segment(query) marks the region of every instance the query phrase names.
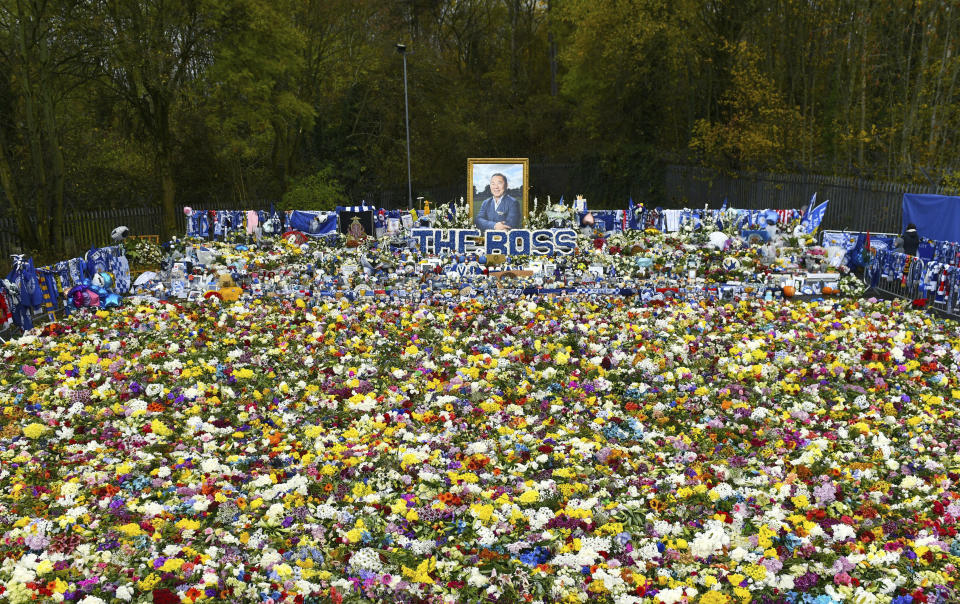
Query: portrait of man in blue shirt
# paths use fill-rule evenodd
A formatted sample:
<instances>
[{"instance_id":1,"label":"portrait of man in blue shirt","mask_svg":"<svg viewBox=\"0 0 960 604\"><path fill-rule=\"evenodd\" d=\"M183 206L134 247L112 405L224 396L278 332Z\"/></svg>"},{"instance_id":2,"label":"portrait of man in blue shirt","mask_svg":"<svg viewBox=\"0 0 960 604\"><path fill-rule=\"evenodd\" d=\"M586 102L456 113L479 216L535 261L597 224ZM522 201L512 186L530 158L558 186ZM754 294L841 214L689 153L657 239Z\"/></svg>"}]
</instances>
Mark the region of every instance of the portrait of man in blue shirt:
<instances>
[{"instance_id":1,"label":"portrait of man in blue shirt","mask_svg":"<svg viewBox=\"0 0 960 604\"><path fill-rule=\"evenodd\" d=\"M491 197L483 201L479 211L475 217L475 223L478 228L484 231L489 230L500 230L507 231L513 228L521 228L523 219L519 202L514 198L506 193L508 186L506 175L500 173L496 173L491 176L490 187Z\"/></svg>"}]
</instances>

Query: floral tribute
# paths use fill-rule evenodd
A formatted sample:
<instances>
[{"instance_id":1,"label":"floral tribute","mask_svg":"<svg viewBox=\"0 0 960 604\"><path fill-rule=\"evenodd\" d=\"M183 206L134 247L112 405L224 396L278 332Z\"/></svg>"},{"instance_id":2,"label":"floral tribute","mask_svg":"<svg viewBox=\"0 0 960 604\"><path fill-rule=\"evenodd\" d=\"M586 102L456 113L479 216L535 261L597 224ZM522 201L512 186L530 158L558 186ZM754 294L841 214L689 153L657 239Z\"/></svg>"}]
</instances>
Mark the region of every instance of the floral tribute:
<instances>
[{"instance_id":1,"label":"floral tribute","mask_svg":"<svg viewBox=\"0 0 960 604\"><path fill-rule=\"evenodd\" d=\"M112 312L82 311L0 347L0 602L530 602L703 603L956 602L960 539L960 429L957 413L960 336L955 323L936 321L899 303L877 301L676 303L644 308L625 299L542 298L536 301L486 298L442 303L257 301L232 305L132 303Z\"/></svg>"}]
</instances>

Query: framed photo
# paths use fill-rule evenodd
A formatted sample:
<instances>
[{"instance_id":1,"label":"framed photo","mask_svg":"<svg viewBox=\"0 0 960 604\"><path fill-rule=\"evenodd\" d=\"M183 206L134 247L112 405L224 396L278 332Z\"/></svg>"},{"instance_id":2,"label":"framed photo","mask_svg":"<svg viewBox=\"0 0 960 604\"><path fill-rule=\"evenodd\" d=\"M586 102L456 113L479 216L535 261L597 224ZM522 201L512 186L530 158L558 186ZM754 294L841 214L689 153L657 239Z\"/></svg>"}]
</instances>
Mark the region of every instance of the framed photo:
<instances>
[{"instance_id":1,"label":"framed photo","mask_svg":"<svg viewBox=\"0 0 960 604\"><path fill-rule=\"evenodd\" d=\"M343 211L339 212L339 232L344 235L350 232L354 217L357 218L359 223L363 229L364 233L368 236L375 236L374 216L372 211L367 210L358 212L348 211Z\"/></svg>"},{"instance_id":2,"label":"framed photo","mask_svg":"<svg viewBox=\"0 0 960 604\"><path fill-rule=\"evenodd\" d=\"M467 174L468 184L467 189L472 225L481 231L492 230L507 230L524 227L528 214L529 166L529 158L468 158Z\"/></svg>"}]
</instances>

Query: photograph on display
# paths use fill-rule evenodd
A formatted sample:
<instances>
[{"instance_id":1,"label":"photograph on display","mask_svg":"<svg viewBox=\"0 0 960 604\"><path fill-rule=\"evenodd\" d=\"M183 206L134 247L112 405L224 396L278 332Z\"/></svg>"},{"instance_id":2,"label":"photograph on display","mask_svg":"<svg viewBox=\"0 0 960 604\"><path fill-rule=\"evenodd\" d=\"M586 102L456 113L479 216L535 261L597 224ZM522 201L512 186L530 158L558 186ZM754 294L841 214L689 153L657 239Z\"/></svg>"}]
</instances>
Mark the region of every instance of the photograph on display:
<instances>
[{"instance_id":1,"label":"photograph on display","mask_svg":"<svg viewBox=\"0 0 960 604\"><path fill-rule=\"evenodd\" d=\"M528 212L529 160L525 158L468 158L468 202L471 209L471 218L473 226L483 232L489 230L500 230L505 231L524 227Z\"/></svg>"}]
</instances>

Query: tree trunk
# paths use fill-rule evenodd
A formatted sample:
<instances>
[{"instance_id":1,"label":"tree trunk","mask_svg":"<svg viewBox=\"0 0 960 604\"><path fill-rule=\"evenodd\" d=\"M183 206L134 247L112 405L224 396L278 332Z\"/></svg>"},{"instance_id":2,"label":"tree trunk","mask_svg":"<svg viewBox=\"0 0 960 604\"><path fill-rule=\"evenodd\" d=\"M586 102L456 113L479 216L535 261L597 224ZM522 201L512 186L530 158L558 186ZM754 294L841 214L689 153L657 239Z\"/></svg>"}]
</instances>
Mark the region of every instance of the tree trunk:
<instances>
[{"instance_id":1,"label":"tree trunk","mask_svg":"<svg viewBox=\"0 0 960 604\"><path fill-rule=\"evenodd\" d=\"M868 65L867 54L867 33L865 25L863 23L861 34L860 73L860 112L858 142L858 168L862 170L865 165L865 144L864 140L866 132L866 112L867 78Z\"/></svg>"},{"instance_id":2,"label":"tree trunk","mask_svg":"<svg viewBox=\"0 0 960 604\"><path fill-rule=\"evenodd\" d=\"M65 253L63 237L64 205L65 171L63 154L56 117L53 98L48 88L42 94L42 106L44 130L46 134L47 149L50 165L50 180L51 188L49 194L52 205L49 226L49 237L53 250L59 256Z\"/></svg>"},{"instance_id":3,"label":"tree trunk","mask_svg":"<svg viewBox=\"0 0 960 604\"><path fill-rule=\"evenodd\" d=\"M913 129L918 117L919 108L921 103L921 98L924 93L925 83L925 77L929 55L929 49L930 37L929 32L921 31L929 28L929 19L925 18L919 25L921 32L921 55L917 67L917 74L916 85L912 88L913 92L912 97L904 124L903 143L901 154L903 172L913 174Z\"/></svg>"},{"instance_id":4,"label":"tree trunk","mask_svg":"<svg viewBox=\"0 0 960 604\"><path fill-rule=\"evenodd\" d=\"M34 226L23 204L14 179L12 166L7 149L5 132L0 127L0 188L9 202L15 218L17 222L18 236L22 250L35 249L39 247Z\"/></svg>"},{"instance_id":5,"label":"tree trunk","mask_svg":"<svg viewBox=\"0 0 960 604\"><path fill-rule=\"evenodd\" d=\"M947 16L945 20L947 30L944 41L944 50L937 77L935 89L935 94L931 106L931 113L927 155L929 159L933 159L936 163L936 150L938 139L938 133L940 128L937 118L941 103L946 67L951 55L951 47L952 21L949 16L950 10L949 5L946 9ZM946 96L946 102L950 103L950 96Z\"/></svg>"},{"instance_id":6,"label":"tree trunk","mask_svg":"<svg viewBox=\"0 0 960 604\"><path fill-rule=\"evenodd\" d=\"M271 157L272 170L275 178L278 182L281 192L286 191L287 185L287 179L295 172L293 163L300 137L288 126L284 120L271 120L271 126L274 133Z\"/></svg>"},{"instance_id":7,"label":"tree trunk","mask_svg":"<svg viewBox=\"0 0 960 604\"><path fill-rule=\"evenodd\" d=\"M34 244L28 247L37 250L44 248L48 243L49 226L48 187L45 161L43 151L41 121L38 115L37 103L34 93L35 87L32 73L35 66L35 54L36 44L33 38L28 39L26 24L21 22L19 26L19 44L20 58L24 63L21 68L22 72L18 78L23 106L23 118L26 132L25 136L30 152L29 162L32 169L35 205L34 209L36 222L33 231Z\"/></svg>"},{"instance_id":8,"label":"tree trunk","mask_svg":"<svg viewBox=\"0 0 960 604\"><path fill-rule=\"evenodd\" d=\"M547 7L548 30L547 37L549 51L550 75L550 88L552 97L558 97L558 69L557 44L554 38L552 23L550 19L552 3L548 0Z\"/></svg>"},{"instance_id":9,"label":"tree trunk","mask_svg":"<svg viewBox=\"0 0 960 604\"><path fill-rule=\"evenodd\" d=\"M168 240L176 231L175 184L173 172L173 159L169 144L164 144L161 149L157 160L162 192L161 205L163 219L161 225L161 239Z\"/></svg>"}]
</instances>

